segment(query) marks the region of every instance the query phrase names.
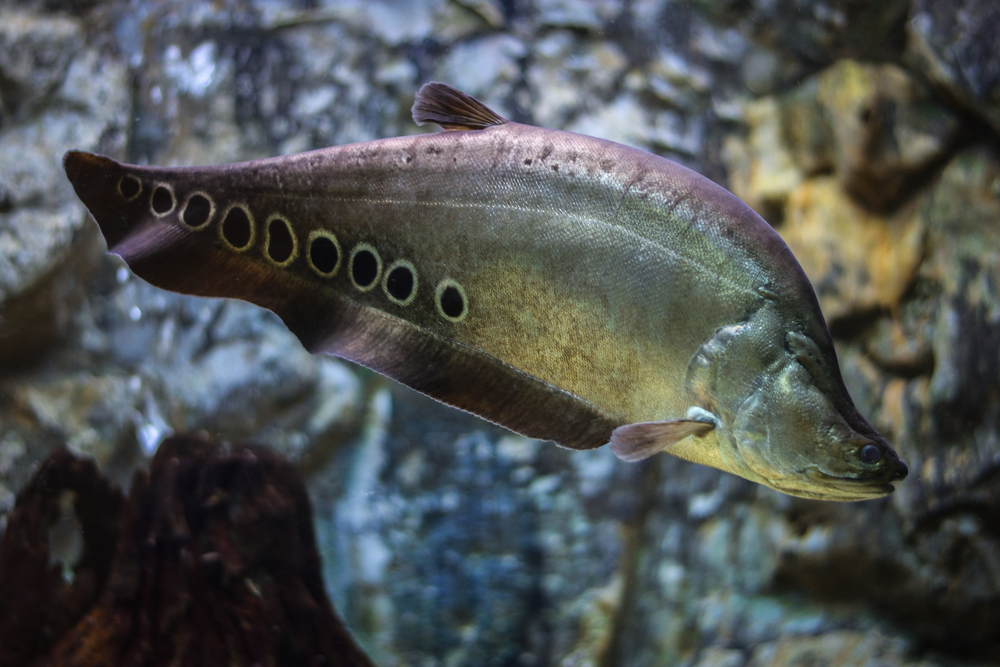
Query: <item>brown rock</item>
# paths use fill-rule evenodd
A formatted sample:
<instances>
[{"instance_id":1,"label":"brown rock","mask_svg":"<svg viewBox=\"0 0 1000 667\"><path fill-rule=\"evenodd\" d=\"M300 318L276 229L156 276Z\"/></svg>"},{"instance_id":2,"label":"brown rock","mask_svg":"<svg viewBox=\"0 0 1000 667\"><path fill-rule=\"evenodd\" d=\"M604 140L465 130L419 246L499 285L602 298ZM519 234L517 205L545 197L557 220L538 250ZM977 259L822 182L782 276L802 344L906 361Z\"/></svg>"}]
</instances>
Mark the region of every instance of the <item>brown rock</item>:
<instances>
[{"instance_id":1,"label":"brown rock","mask_svg":"<svg viewBox=\"0 0 1000 667\"><path fill-rule=\"evenodd\" d=\"M816 291L826 319L834 321L876 310L896 308L915 277L924 253L924 229L914 210L908 207L890 218L874 215L850 200L834 178L824 177L805 182L793 192L789 200L786 221L780 232L805 270Z\"/></svg>"},{"instance_id":2,"label":"brown rock","mask_svg":"<svg viewBox=\"0 0 1000 667\"><path fill-rule=\"evenodd\" d=\"M780 221L788 196L803 182L803 174L783 140L783 130L779 102L774 98L764 98L744 105L744 117L750 129L746 142L732 138L726 144L726 161L730 171L730 186L735 194L741 198L772 224Z\"/></svg>"},{"instance_id":3,"label":"brown rock","mask_svg":"<svg viewBox=\"0 0 1000 667\"><path fill-rule=\"evenodd\" d=\"M958 119L933 100L930 93L894 64L866 65L845 59L821 74L818 81L818 99L826 109L833 133L836 172L844 187L857 201L876 212L887 213L895 210L930 182L951 157L957 145Z\"/></svg>"},{"instance_id":4,"label":"brown rock","mask_svg":"<svg viewBox=\"0 0 1000 667\"><path fill-rule=\"evenodd\" d=\"M783 143L792 155L799 169L807 176L812 176L830 173L835 168L834 139L828 111L818 97L818 85L816 79L812 79L784 97L780 105L782 134Z\"/></svg>"},{"instance_id":5,"label":"brown rock","mask_svg":"<svg viewBox=\"0 0 1000 667\"><path fill-rule=\"evenodd\" d=\"M734 192L771 222L781 222L783 204L799 184L810 177L833 174L855 201L870 211L886 216L895 212L935 178L959 145L959 119L936 102L929 91L895 65L866 65L845 59L784 95L766 97L743 104L743 119L748 128L747 138L728 137L724 157L730 172L730 183Z\"/></svg>"},{"instance_id":6,"label":"brown rock","mask_svg":"<svg viewBox=\"0 0 1000 667\"><path fill-rule=\"evenodd\" d=\"M103 250L98 247L97 232L93 226L80 231L79 239L68 248L65 253L43 276L29 285L25 291L0 302L0 374L23 370L40 361L44 353L71 333L73 317L85 297L87 278Z\"/></svg>"}]
</instances>

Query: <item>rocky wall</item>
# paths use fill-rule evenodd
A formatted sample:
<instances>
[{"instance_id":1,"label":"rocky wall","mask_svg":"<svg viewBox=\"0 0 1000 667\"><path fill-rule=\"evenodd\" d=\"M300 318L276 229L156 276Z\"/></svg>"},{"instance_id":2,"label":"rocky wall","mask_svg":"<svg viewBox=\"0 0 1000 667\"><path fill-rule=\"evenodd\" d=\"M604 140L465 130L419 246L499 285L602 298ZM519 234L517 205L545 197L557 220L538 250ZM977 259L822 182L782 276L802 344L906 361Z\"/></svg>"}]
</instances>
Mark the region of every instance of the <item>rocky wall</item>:
<instances>
[{"instance_id":1,"label":"rocky wall","mask_svg":"<svg viewBox=\"0 0 1000 667\"><path fill-rule=\"evenodd\" d=\"M0 8L0 523L35 467L59 443L89 456L122 487L171 431L206 431L219 440L264 442L294 462L309 480L328 593L377 664L571 666L968 665L1000 662L1000 57L991 35L1000 34L1000 8L987 0L709 2L656 0L253 0L140 2L71 0L21 0ZM109 255L59 169L67 149L95 150L135 163L179 165L235 161L419 131L408 118L414 91L429 79L453 83L512 119L609 138L667 155L727 185L778 229L808 272L834 334L845 378L858 405L910 465L910 476L891 497L852 505L797 500L721 473L664 456L636 465L619 463L608 451L572 452L512 435L335 359L309 356L273 316L245 304L177 296L149 287ZM72 578L73 539L61 555Z\"/></svg>"}]
</instances>

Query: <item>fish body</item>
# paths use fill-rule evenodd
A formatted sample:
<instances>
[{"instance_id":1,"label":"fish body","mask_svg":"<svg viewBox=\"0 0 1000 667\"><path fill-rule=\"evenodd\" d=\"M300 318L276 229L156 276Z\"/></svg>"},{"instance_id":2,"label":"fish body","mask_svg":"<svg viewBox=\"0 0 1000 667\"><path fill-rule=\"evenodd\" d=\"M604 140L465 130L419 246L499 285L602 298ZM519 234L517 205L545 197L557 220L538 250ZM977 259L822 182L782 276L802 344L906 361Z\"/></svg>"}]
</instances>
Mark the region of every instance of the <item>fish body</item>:
<instances>
[{"instance_id":1,"label":"fish body","mask_svg":"<svg viewBox=\"0 0 1000 667\"><path fill-rule=\"evenodd\" d=\"M473 99L441 84L428 84L418 96L415 118L439 123L452 131L379 140L233 165L169 168L128 166L100 156L70 151L65 158L66 172L114 251L141 277L162 288L190 294L241 298L274 311L310 351L334 354L368 366L424 393L526 435L582 450L611 443L618 456L633 461L664 450L800 496L855 500L885 494L906 474L904 464L854 407L840 376L833 345L812 288L784 242L761 218L728 191L680 165L649 153L601 139L507 122Z\"/></svg>"}]
</instances>

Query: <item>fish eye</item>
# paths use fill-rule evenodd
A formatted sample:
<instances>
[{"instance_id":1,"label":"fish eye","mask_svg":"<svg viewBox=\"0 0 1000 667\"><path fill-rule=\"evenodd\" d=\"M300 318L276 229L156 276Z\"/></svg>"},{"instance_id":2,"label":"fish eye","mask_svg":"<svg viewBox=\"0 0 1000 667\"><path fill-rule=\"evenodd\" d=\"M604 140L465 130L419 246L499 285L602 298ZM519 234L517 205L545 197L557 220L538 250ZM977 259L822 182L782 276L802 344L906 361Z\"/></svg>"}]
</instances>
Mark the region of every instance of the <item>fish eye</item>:
<instances>
[{"instance_id":1,"label":"fish eye","mask_svg":"<svg viewBox=\"0 0 1000 667\"><path fill-rule=\"evenodd\" d=\"M868 444L861 448L859 455L862 461L867 464L873 464L879 461L881 457L881 452L879 448L872 444Z\"/></svg>"}]
</instances>

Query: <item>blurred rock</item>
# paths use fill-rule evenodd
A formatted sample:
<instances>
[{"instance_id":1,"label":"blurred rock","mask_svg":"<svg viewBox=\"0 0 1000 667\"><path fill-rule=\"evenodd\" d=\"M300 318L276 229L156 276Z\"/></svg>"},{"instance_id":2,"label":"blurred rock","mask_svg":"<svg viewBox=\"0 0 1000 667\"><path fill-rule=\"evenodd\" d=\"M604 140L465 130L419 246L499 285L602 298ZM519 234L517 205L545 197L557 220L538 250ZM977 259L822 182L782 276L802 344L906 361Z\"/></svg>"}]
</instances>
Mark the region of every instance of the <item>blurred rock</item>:
<instances>
[{"instance_id":1,"label":"blurred rock","mask_svg":"<svg viewBox=\"0 0 1000 667\"><path fill-rule=\"evenodd\" d=\"M526 56L526 48L521 40L511 34L490 34L465 42L457 44L443 58L435 73L440 78L480 98L502 115L510 116L508 99L521 79L520 61Z\"/></svg>"},{"instance_id":2,"label":"blurred rock","mask_svg":"<svg viewBox=\"0 0 1000 667\"><path fill-rule=\"evenodd\" d=\"M833 603L850 604L872 596L881 612L896 622L911 626L926 645L944 648L955 654L986 659L998 651L994 629L999 621L994 603L998 585L990 573L996 566L997 540L993 535L975 530L981 520L992 521L975 503L965 503L925 515L905 539L887 529L893 515L874 507L850 517L838 510L806 512L801 518L803 534L785 545L776 579L782 587ZM874 521L883 527L879 535L871 534L870 525Z\"/></svg>"},{"instance_id":3,"label":"blurred rock","mask_svg":"<svg viewBox=\"0 0 1000 667\"><path fill-rule=\"evenodd\" d=\"M882 216L894 213L934 179L959 146L959 120L902 70L894 65L864 65L845 59L784 95L767 97L744 104L743 117L750 130L745 144L731 139L726 160L734 174L734 191L760 212L778 217L786 199L804 178L834 174L846 192L867 209Z\"/></svg>"},{"instance_id":4,"label":"blurred rock","mask_svg":"<svg viewBox=\"0 0 1000 667\"><path fill-rule=\"evenodd\" d=\"M724 155L731 174L729 188L775 227L784 219L787 198L803 181L804 175L784 140L785 124L781 116L777 99L768 97L742 105L742 116L748 127L748 135L746 140L732 136L727 139Z\"/></svg>"},{"instance_id":5,"label":"blurred rock","mask_svg":"<svg viewBox=\"0 0 1000 667\"><path fill-rule=\"evenodd\" d=\"M492 28L500 28L504 25L505 15L505 8L501 0L456 0L456 4L461 7L473 12L480 17Z\"/></svg>"},{"instance_id":6,"label":"blurred rock","mask_svg":"<svg viewBox=\"0 0 1000 667\"><path fill-rule=\"evenodd\" d=\"M818 76L818 99L826 109L833 135L835 170L845 189L862 204L876 212L884 213L893 211L914 195L920 187L929 183L946 163L956 146L959 121L931 98L930 94L894 65L862 65L852 61L841 61Z\"/></svg>"},{"instance_id":7,"label":"blurred rock","mask_svg":"<svg viewBox=\"0 0 1000 667\"><path fill-rule=\"evenodd\" d=\"M34 14L7 8L0 12L0 117L3 125L7 125L17 118L36 112L64 81L68 67L83 45L84 37L82 27L78 22L66 17L40 17Z\"/></svg>"},{"instance_id":8,"label":"blurred rock","mask_svg":"<svg viewBox=\"0 0 1000 667\"><path fill-rule=\"evenodd\" d=\"M988 123L995 133L1000 133L1000 54L994 47L996 35L1000 33L1000 7L990 0L961 0L957 3L938 0L914 0L907 28L908 44L906 58L931 81L942 89L949 101L968 110Z\"/></svg>"},{"instance_id":9,"label":"blurred rock","mask_svg":"<svg viewBox=\"0 0 1000 667\"><path fill-rule=\"evenodd\" d=\"M833 321L881 309L892 309L899 306L905 293L914 281L924 253L924 227L912 206L888 219L871 214L848 199L834 178L814 178L800 186L790 195L785 222L779 230L813 284L827 321Z\"/></svg>"},{"instance_id":10,"label":"blurred rock","mask_svg":"<svg viewBox=\"0 0 1000 667\"><path fill-rule=\"evenodd\" d=\"M0 300L22 292L53 265L52 258L63 255L85 219L82 208L62 172L61 159L65 147L106 151L120 148L128 105L126 69L119 63L90 50L77 54L65 71L65 78L44 111L32 122L3 126L0 136L0 174L9 208L3 215L4 226L0 235Z\"/></svg>"},{"instance_id":11,"label":"blurred rock","mask_svg":"<svg viewBox=\"0 0 1000 667\"><path fill-rule=\"evenodd\" d=\"M742 651L730 649L724 649L716 647L709 647L700 653L699 658L694 667L743 667L746 663L746 659Z\"/></svg>"},{"instance_id":12,"label":"blurred rock","mask_svg":"<svg viewBox=\"0 0 1000 667\"><path fill-rule=\"evenodd\" d=\"M640 468L620 465L608 451L571 452L488 427L471 416L438 410L429 399L400 388L395 401L383 392L356 453L346 464L343 486L317 481L314 488L320 526L318 534L335 600L375 659L384 664L407 664L426 654L447 655L458 664L567 664L600 664L599 658L609 650L624 590L622 572L627 554L620 537L623 522L631 522L636 509L630 488Z\"/></svg>"},{"instance_id":13,"label":"blurred rock","mask_svg":"<svg viewBox=\"0 0 1000 667\"><path fill-rule=\"evenodd\" d=\"M796 78L823 68L842 58L858 58L877 61L897 59L903 51L906 37L905 24L909 9L909 0L894 0L878 3L870 3L857 0L827 0L817 3L802 3L795 0L781 0L765 2L737 2L729 0L705 5L706 12L712 21L724 24L736 24L744 37L774 54L781 63L783 75L775 84L786 84ZM755 94L771 93L776 89L752 89Z\"/></svg>"},{"instance_id":14,"label":"blurred rock","mask_svg":"<svg viewBox=\"0 0 1000 667\"><path fill-rule=\"evenodd\" d=\"M651 92L669 105L685 111L694 111L697 106L695 96L709 92L713 82L711 73L704 67L693 65L683 54L667 49L661 49L649 64L649 87Z\"/></svg>"},{"instance_id":15,"label":"blurred rock","mask_svg":"<svg viewBox=\"0 0 1000 667\"><path fill-rule=\"evenodd\" d=\"M78 284L93 264L94 235L81 233L86 213L62 173L61 158L66 149L75 148L116 153L122 150L129 105L128 72L119 59L93 46L86 46L81 22L61 16L40 16L5 9L0 12L0 191L3 201L0 214L0 370L28 366L57 339L67 334L69 315L83 296Z\"/></svg>"},{"instance_id":16,"label":"blurred rock","mask_svg":"<svg viewBox=\"0 0 1000 667\"><path fill-rule=\"evenodd\" d=\"M65 438L69 447L78 452L87 452L101 467L108 467L117 452L116 446L132 420L136 418L141 384L125 374L113 373L99 377L85 372L74 377L62 377L52 382L19 386L11 395L14 409L7 414L19 421L31 420L41 429Z\"/></svg>"},{"instance_id":17,"label":"blurred rock","mask_svg":"<svg viewBox=\"0 0 1000 667\"><path fill-rule=\"evenodd\" d=\"M144 56L148 62L139 74L135 124L129 152L132 162L155 161L160 164L196 164L230 162L364 140L402 132L402 121L412 132L413 126L408 116L409 102L396 96L402 86L411 97L416 69L410 62L392 56L379 43L364 39L359 26L326 21L309 21L307 15L300 30L278 32L263 40L258 28L213 27L193 38L190 26L158 25L148 38L151 46ZM380 75L378 84L361 75L377 62Z\"/></svg>"},{"instance_id":18,"label":"blurred rock","mask_svg":"<svg viewBox=\"0 0 1000 667\"><path fill-rule=\"evenodd\" d=\"M532 105L533 121L545 127L565 127L572 117L600 104L602 100L613 92L613 88L623 74L628 63L624 54L618 46L612 42L583 38L570 30L556 30L548 33L536 43L533 58L527 74L527 80L536 99ZM583 84L593 91L591 96L582 96L578 93Z\"/></svg>"},{"instance_id":19,"label":"blurred rock","mask_svg":"<svg viewBox=\"0 0 1000 667\"><path fill-rule=\"evenodd\" d=\"M825 106L819 91L822 79L812 78L783 97L779 106L780 118L780 134L769 148L774 152L789 151L797 167L806 178L831 173L837 168L835 152L838 138L830 124L832 110ZM758 104L763 104L771 98L765 98Z\"/></svg>"},{"instance_id":20,"label":"blurred rock","mask_svg":"<svg viewBox=\"0 0 1000 667\"><path fill-rule=\"evenodd\" d=\"M599 106L592 111L582 114L565 129L570 131L595 136L640 148L647 146L650 140L652 115L649 109L634 95L626 93L614 99L610 104Z\"/></svg>"},{"instance_id":21,"label":"blurred rock","mask_svg":"<svg viewBox=\"0 0 1000 667\"><path fill-rule=\"evenodd\" d=\"M930 385L930 399L944 443L965 442L968 462L957 467L970 475L996 461L998 446L971 446L975 439L986 436L988 442L994 442L993 437L984 435L1000 428L1000 267L1000 250L996 243L996 220L1000 219L1000 167L995 156L976 150L963 153L947 168L922 209L921 215L928 223L930 253L923 272L941 293L933 333L935 366Z\"/></svg>"},{"instance_id":22,"label":"blurred rock","mask_svg":"<svg viewBox=\"0 0 1000 667\"><path fill-rule=\"evenodd\" d=\"M367 27L375 35L382 39L386 45L391 46L406 41L416 41L433 32L435 28L435 17L442 12L447 4L446 0L375 0L367 3L366 11L358 18L367 17Z\"/></svg>"},{"instance_id":23,"label":"blurred rock","mask_svg":"<svg viewBox=\"0 0 1000 667\"><path fill-rule=\"evenodd\" d=\"M614 19L621 10L621 5L613 0L598 0L591 2L579 2L572 0L539 0L533 4L538 15L537 19L542 25L575 28L583 28L597 31L602 29L606 24Z\"/></svg>"},{"instance_id":24,"label":"blurred rock","mask_svg":"<svg viewBox=\"0 0 1000 667\"><path fill-rule=\"evenodd\" d=\"M933 663L926 661L912 661L908 658L909 648L905 643L882 636L878 633L836 632L818 637L804 637L786 638L760 646L754 652L748 667L793 667L805 664L821 664L830 667L888 667L921 666L930 667Z\"/></svg>"},{"instance_id":25,"label":"blurred rock","mask_svg":"<svg viewBox=\"0 0 1000 667\"><path fill-rule=\"evenodd\" d=\"M55 261L54 265L49 267L21 292L10 296L0 303L0 376L26 370L37 364L54 345L65 339L70 332L78 310L85 301L87 289L87 277L101 261L105 248L96 226L87 226L76 233L74 238L57 256L44 259L40 254L33 259L38 262ZM23 217L21 222L39 222L37 214Z\"/></svg>"},{"instance_id":26,"label":"blurred rock","mask_svg":"<svg viewBox=\"0 0 1000 667\"><path fill-rule=\"evenodd\" d=\"M445 43L452 43L466 39L478 34L502 27L505 21L501 6L491 0L457 0L445 3L436 20L436 25L432 33L439 40ZM424 38L421 34L417 39Z\"/></svg>"},{"instance_id":27,"label":"blurred rock","mask_svg":"<svg viewBox=\"0 0 1000 667\"><path fill-rule=\"evenodd\" d=\"M866 350L873 360L880 366L894 373L908 377L930 374L934 368L935 360L932 346L934 334L934 315L931 311L932 307L926 300L911 300L894 310L892 317L880 319L867 341Z\"/></svg>"},{"instance_id":28,"label":"blurred rock","mask_svg":"<svg viewBox=\"0 0 1000 667\"><path fill-rule=\"evenodd\" d=\"M76 317L89 353L112 364L110 371L95 369L19 383L7 390L7 405L0 401L0 433L23 424L63 439L76 451L91 455L104 467L128 466L153 453L162 439L171 432L204 430L224 440L264 439L292 460L321 462L315 458L352 435L362 407L362 387L353 373L340 361L308 354L272 314L242 303L189 298L165 293L131 277L123 267L118 290L111 299L93 302ZM46 452L32 448L32 458L40 459Z\"/></svg>"}]
</instances>

